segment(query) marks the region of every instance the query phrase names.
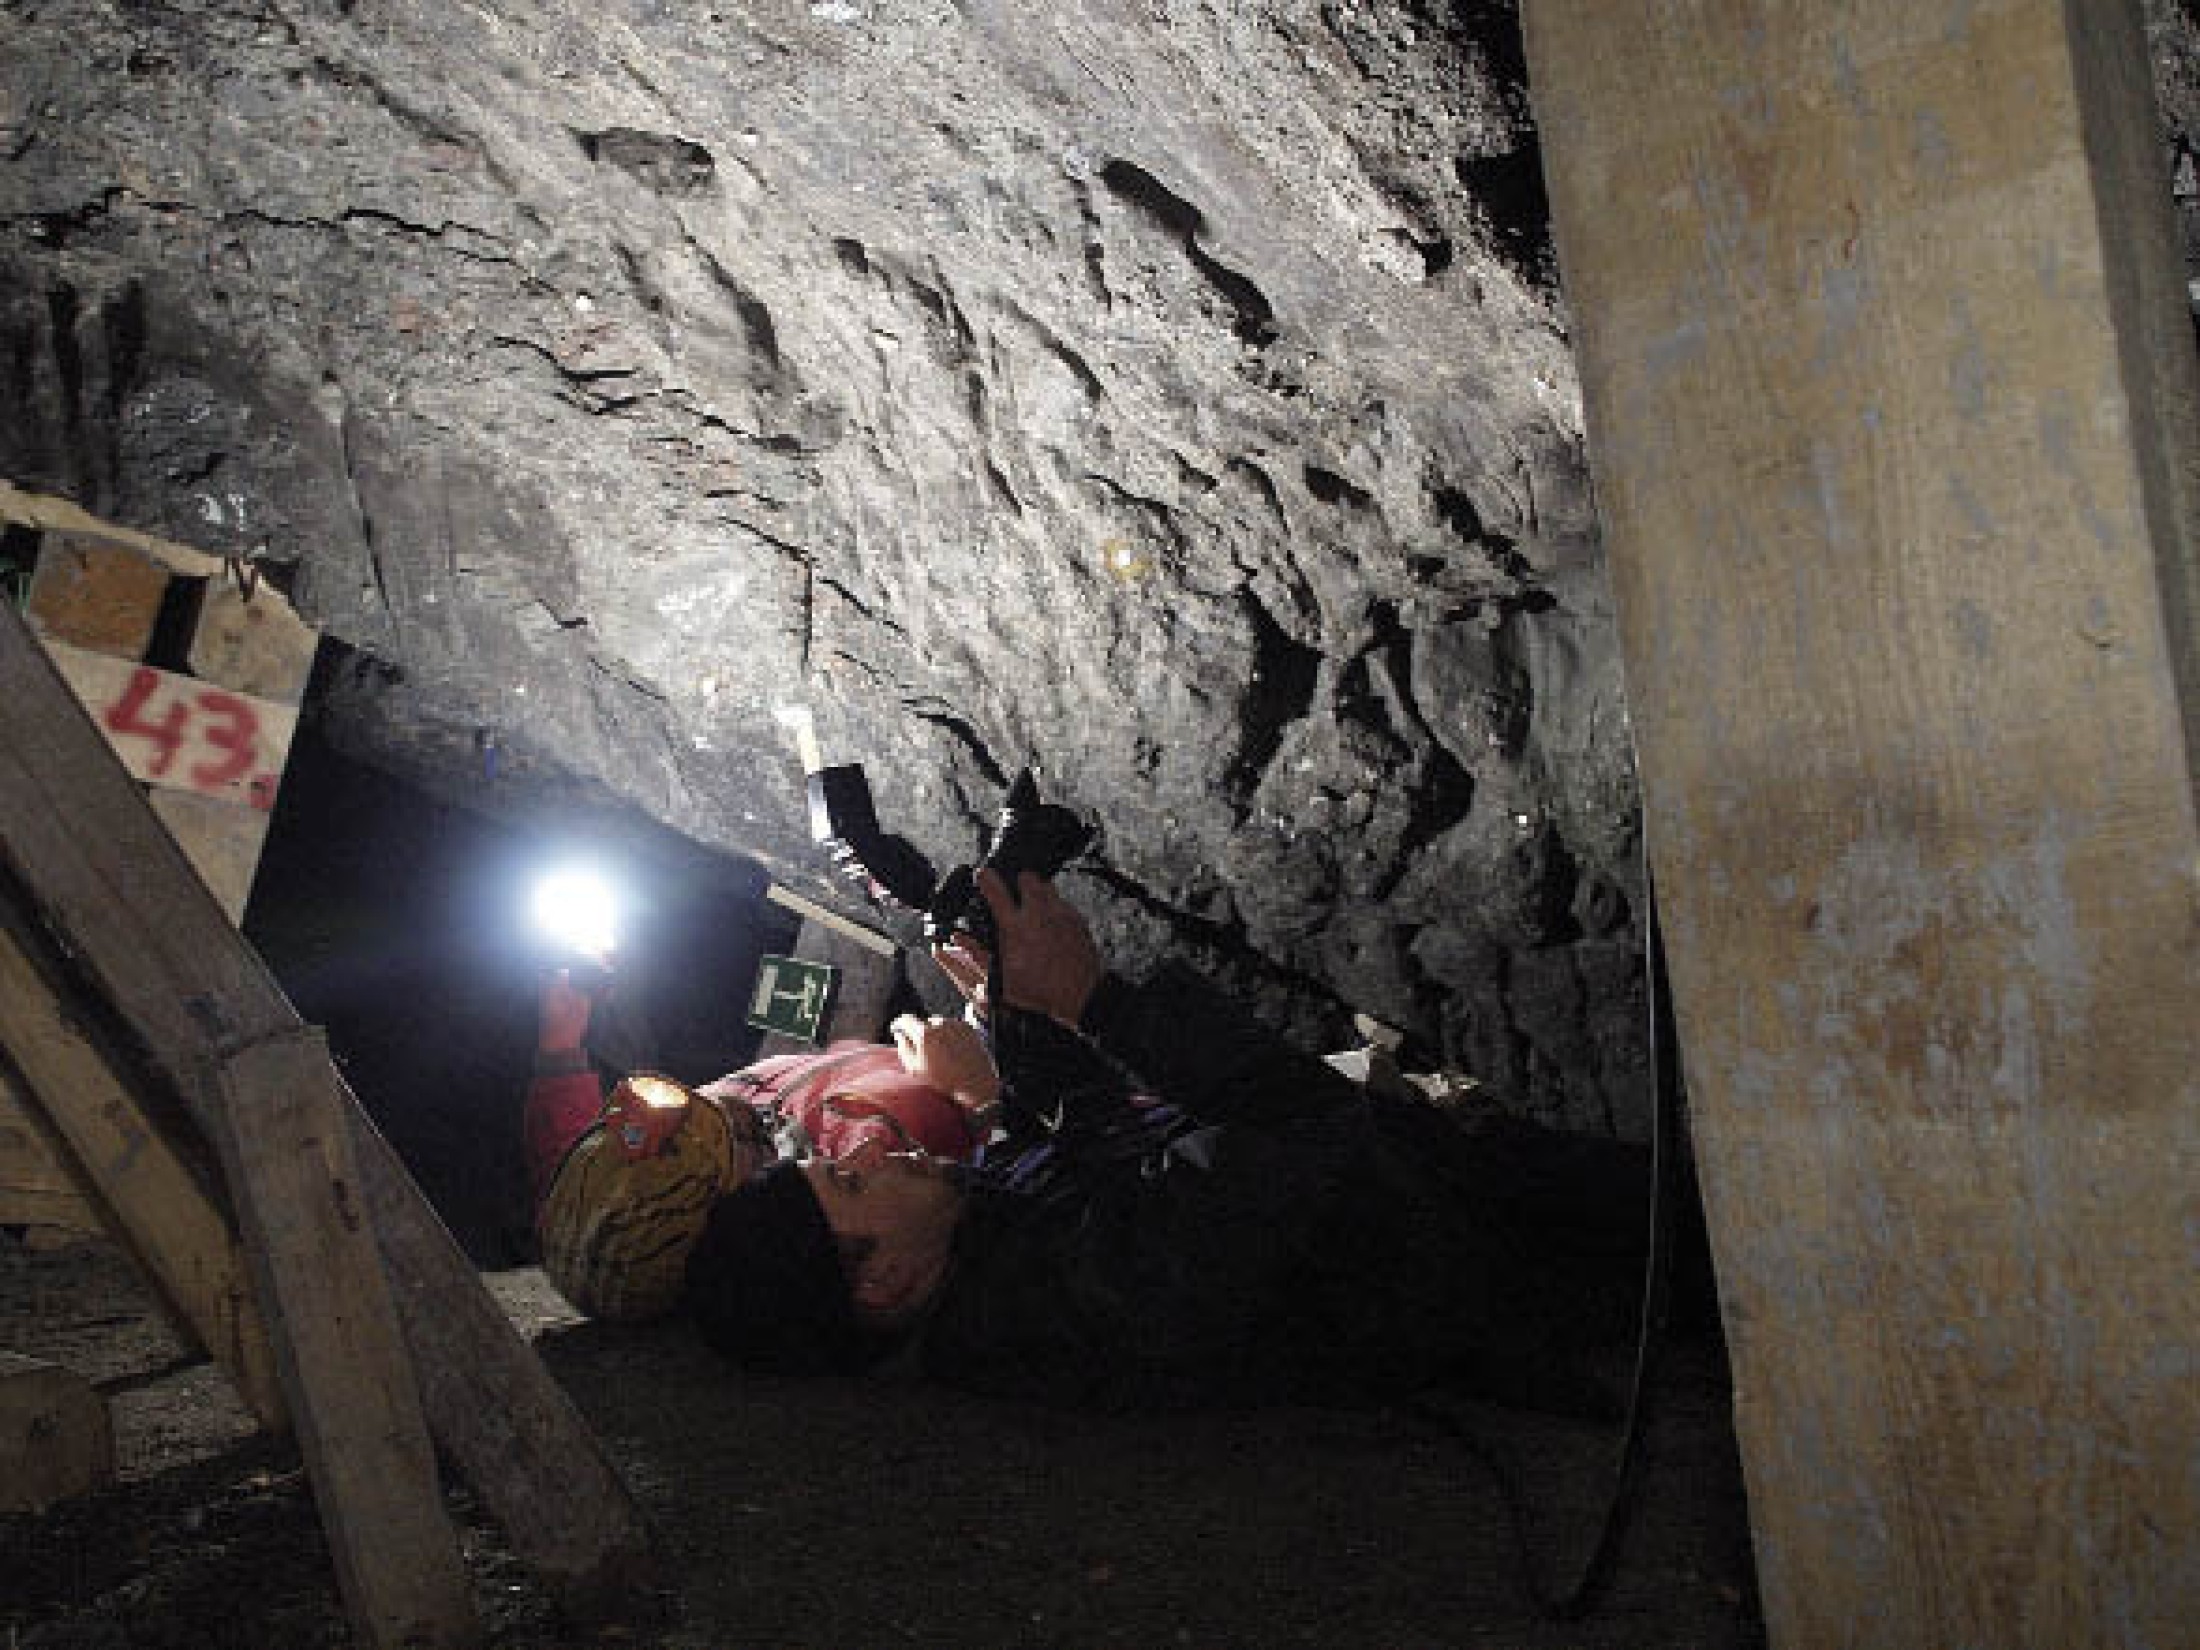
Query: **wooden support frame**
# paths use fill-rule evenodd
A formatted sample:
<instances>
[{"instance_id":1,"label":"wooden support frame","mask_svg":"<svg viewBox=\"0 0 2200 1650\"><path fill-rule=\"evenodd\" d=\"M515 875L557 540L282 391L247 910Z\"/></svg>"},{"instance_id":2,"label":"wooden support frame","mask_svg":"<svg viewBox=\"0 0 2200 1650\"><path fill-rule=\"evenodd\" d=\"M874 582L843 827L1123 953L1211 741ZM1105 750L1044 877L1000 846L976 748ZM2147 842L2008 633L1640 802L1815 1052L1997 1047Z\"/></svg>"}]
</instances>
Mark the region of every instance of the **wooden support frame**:
<instances>
[{"instance_id":1,"label":"wooden support frame","mask_svg":"<svg viewBox=\"0 0 2200 1650\"><path fill-rule=\"evenodd\" d=\"M2194 363L2137 7L2122 0L1528 0L1529 59L1584 387L1720 1285L1768 1626L1781 1650L2152 1646L2189 1641L2199 1613L2200 1232L2200 673Z\"/></svg>"},{"instance_id":2,"label":"wooden support frame","mask_svg":"<svg viewBox=\"0 0 2200 1650\"><path fill-rule=\"evenodd\" d=\"M238 1081L235 1062L257 1048L292 1048L301 1028L295 1011L201 883L15 614L0 611L0 888L38 930L58 938L86 988L109 1004L140 1050L153 1077L182 1098L200 1127L219 1145ZM382 1139L330 1070L335 1112L348 1132L349 1169L331 1169L351 1200L334 1199L377 1242L432 1434L505 1528L517 1552L570 1598L622 1587L647 1567L648 1542L634 1504L585 1424L502 1313ZM338 1147L323 1140L324 1161L336 1165Z\"/></svg>"},{"instance_id":3,"label":"wooden support frame","mask_svg":"<svg viewBox=\"0 0 2200 1650\"><path fill-rule=\"evenodd\" d=\"M241 925L319 638L278 591L245 566L101 521L62 500L26 494L0 481L0 522L32 527L39 546L24 605L24 618L134 776L150 787L149 802L233 921ZM0 1082L0 1218L101 1230L100 1214L73 1191L75 1169L42 1120L19 1113L6 1085ZM155 667L147 659L163 609L181 597L192 611L187 675ZM256 1411L264 1408L250 1372L241 1377Z\"/></svg>"},{"instance_id":4,"label":"wooden support frame","mask_svg":"<svg viewBox=\"0 0 2200 1650\"><path fill-rule=\"evenodd\" d=\"M129 1251L175 1323L222 1365L246 1406L264 1428L287 1429L288 1418L266 1329L254 1299L242 1248L216 1197L160 1120L147 1112L78 1019L67 1012L50 982L0 912L0 1046L27 1114L49 1129L56 1158L70 1171L103 1221Z\"/></svg>"}]
</instances>

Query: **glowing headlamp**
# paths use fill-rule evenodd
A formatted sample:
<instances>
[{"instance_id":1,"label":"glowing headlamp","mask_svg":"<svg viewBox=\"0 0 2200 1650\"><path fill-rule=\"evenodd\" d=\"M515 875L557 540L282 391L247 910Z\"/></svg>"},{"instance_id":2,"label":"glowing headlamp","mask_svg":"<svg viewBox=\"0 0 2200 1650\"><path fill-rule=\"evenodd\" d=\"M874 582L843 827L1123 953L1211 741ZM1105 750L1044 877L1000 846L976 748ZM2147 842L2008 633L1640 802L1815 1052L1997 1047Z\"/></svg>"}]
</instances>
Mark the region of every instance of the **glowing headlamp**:
<instances>
[{"instance_id":1,"label":"glowing headlamp","mask_svg":"<svg viewBox=\"0 0 2200 1650\"><path fill-rule=\"evenodd\" d=\"M600 965L607 962L617 943L619 901L610 884L601 875L583 868L565 868L547 875L536 887L531 910L539 934L554 947L578 954Z\"/></svg>"},{"instance_id":2,"label":"glowing headlamp","mask_svg":"<svg viewBox=\"0 0 2200 1650\"><path fill-rule=\"evenodd\" d=\"M654 1074L636 1073L622 1081L606 1106L606 1125L617 1150L630 1162L661 1155L672 1136L678 1132L698 1097L678 1082Z\"/></svg>"}]
</instances>

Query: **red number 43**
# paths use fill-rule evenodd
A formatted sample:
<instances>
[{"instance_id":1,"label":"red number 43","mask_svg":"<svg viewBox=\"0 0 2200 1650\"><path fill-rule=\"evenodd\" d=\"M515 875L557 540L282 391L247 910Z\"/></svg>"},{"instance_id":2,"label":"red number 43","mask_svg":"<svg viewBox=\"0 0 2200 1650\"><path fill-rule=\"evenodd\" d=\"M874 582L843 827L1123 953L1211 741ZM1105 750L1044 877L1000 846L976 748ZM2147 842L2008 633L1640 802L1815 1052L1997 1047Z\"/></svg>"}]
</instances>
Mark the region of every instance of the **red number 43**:
<instances>
[{"instance_id":1,"label":"red number 43","mask_svg":"<svg viewBox=\"0 0 2200 1650\"><path fill-rule=\"evenodd\" d=\"M103 715L104 724L114 733L149 740L155 748L147 767L153 778L165 778L185 745L194 708L208 723L200 732L204 742L220 754L215 759L195 764L187 774L192 785L214 791L244 778L253 767L260 730L256 712L247 701L216 689L200 689L189 703L179 694L156 712L151 705L164 682L159 672L143 666L134 671L126 688Z\"/></svg>"}]
</instances>

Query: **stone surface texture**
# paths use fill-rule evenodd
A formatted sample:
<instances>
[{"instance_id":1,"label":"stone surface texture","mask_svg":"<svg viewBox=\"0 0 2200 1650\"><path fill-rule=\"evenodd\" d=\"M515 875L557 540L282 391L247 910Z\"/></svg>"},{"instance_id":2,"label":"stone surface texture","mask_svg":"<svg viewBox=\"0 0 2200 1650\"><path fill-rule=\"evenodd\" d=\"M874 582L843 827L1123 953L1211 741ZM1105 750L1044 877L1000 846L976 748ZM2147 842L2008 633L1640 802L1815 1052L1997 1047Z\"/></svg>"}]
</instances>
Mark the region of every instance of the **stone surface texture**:
<instances>
[{"instance_id":1,"label":"stone surface texture","mask_svg":"<svg viewBox=\"0 0 2200 1650\"><path fill-rule=\"evenodd\" d=\"M467 804L506 814L630 810L822 895L789 714L806 707L827 758L865 763L884 819L941 863L974 856L1007 777L1023 765L1105 831L1077 894L1126 963L1186 948L1306 1037L1337 1045L1357 1011L1405 1028L1422 1057L1475 1073L1507 1104L1582 1127L1642 1128L1641 870L1625 706L1512 8L1496 0L754 0L186 0L0 0L0 475L268 569L344 649L326 712L352 747ZM2179 206L2192 214L2193 18L2161 0L2150 7Z\"/></svg>"}]
</instances>

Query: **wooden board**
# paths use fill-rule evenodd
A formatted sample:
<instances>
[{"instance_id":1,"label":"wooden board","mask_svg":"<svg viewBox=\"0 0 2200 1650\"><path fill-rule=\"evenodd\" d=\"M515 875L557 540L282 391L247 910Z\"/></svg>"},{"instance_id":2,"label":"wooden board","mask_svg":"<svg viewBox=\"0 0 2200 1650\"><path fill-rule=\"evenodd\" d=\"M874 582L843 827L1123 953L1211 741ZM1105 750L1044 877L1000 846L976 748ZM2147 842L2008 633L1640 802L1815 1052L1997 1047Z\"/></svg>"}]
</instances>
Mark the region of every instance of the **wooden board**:
<instances>
[{"instance_id":1,"label":"wooden board","mask_svg":"<svg viewBox=\"0 0 2200 1650\"><path fill-rule=\"evenodd\" d=\"M0 1350L0 1512L39 1512L56 1502L84 1495L112 1481L115 1470L113 1433L105 1402L87 1380L59 1366Z\"/></svg>"},{"instance_id":2,"label":"wooden board","mask_svg":"<svg viewBox=\"0 0 2200 1650\"><path fill-rule=\"evenodd\" d=\"M90 1234L105 1230L99 1217L84 1195L75 1177L57 1158L38 1121L4 1074L0 1074L0 1225L49 1226Z\"/></svg>"},{"instance_id":3,"label":"wooden board","mask_svg":"<svg viewBox=\"0 0 2200 1650\"><path fill-rule=\"evenodd\" d=\"M1613 578L1702 1175L1724 1305L1767 1626L1780 1650L2054 1650L2191 1644L2200 1614L2200 1256L2200 851L2194 627L2194 367L2138 9L2119 0L1877 0L1669 5L1657 0L1538 0L1523 11Z\"/></svg>"},{"instance_id":4,"label":"wooden board","mask_svg":"<svg viewBox=\"0 0 2200 1650\"><path fill-rule=\"evenodd\" d=\"M235 577L208 581L201 593L187 663L192 674L203 681L253 697L294 705L301 700L308 682L320 634L300 620L285 599L264 581L255 581L249 592Z\"/></svg>"},{"instance_id":5,"label":"wooden board","mask_svg":"<svg viewBox=\"0 0 2200 1650\"><path fill-rule=\"evenodd\" d=\"M72 956L144 1047L148 1060L205 1124L224 1102L207 1075L219 1053L297 1028L297 1014L200 882L15 614L0 609L0 859L45 929L65 938ZM634 1503L583 1421L497 1306L356 1103L346 1108L372 1226L390 1271L435 1437L509 1534L516 1552L558 1585L583 1593L638 1566L649 1545Z\"/></svg>"},{"instance_id":6,"label":"wooden board","mask_svg":"<svg viewBox=\"0 0 2200 1650\"><path fill-rule=\"evenodd\" d=\"M298 717L295 707L245 695L146 665L92 653L49 638L45 649L133 777L156 787L172 788L264 813L272 810Z\"/></svg>"},{"instance_id":7,"label":"wooden board","mask_svg":"<svg viewBox=\"0 0 2200 1650\"><path fill-rule=\"evenodd\" d=\"M0 479L0 522L71 536L76 539L135 550L179 576L207 578L224 573L224 558L99 519L69 500L32 492Z\"/></svg>"},{"instance_id":8,"label":"wooden board","mask_svg":"<svg viewBox=\"0 0 2200 1650\"><path fill-rule=\"evenodd\" d=\"M61 1150L47 1158L66 1184L90 1188L105 1213L105 1225L128 1248L180 1331L216 1359L261 1425L278 1430L288 1425L273 1354L236 1235L205 1181L161 1121L148 1112L116 1076L114 1065L79 1020L66 1012L47 978L6 925L0 923L0 1044L7 1068L20 1076L24 1127L51 1136Z\"/></svg>"},{"instance_id":9,"label":"wooden board","mask_svg":"<svg viewBox=\"0 0 2200 1650\"><path fill-rule=\"evenodd\" d=\"M221 1060L215 1073L223 1104L210 1117L269 1318L283 1384L354 1628L371 1647L458 1646L474 1643L479 1633L453 1528L444 1512L434 1453L387 1278L368 1221L340 1083L319 1033L301 1028L238 1049Z\"/></svg>"},{"instance_id":10,"label":"wooden board","mask_svg":"<svg viewBox=\"0 0 2200 1650\"><path fill-rule=\"evenodd\" d=\"M50 534L42 541L25 608L26 617L40 634L91 651L133 661L140 659L149 645L171 577L166 569L134 550Z\"/></svg>"},{"instance_id":11,"label":"wooden board","mask_svg":"<svg viewBox=\"0 0 2200 1650\"><path fill-rule=\"evenodd\" d=\"M148 802L234 925L241 927L271 822L269 812L184 790L156 788L149 793Z\"/></svg>"},{"instance_id":12,"label":"wooden board","mask_svg":"<svg viewBox=\"0 0 2200 1650\"><path fill-rule=\"evenodd\" d=\"M449 1233L434 1219L403 1218L420 1197L397 1158L356 1105L352 1108L354 1144L385 1262L402 1295L404 1327L425 1406L439 1442L504 1527L519 1555L556 1587L566 1607L582 1617L612 1610L654 1571L648 1541L634 1504L583 1419L516 1333Z\"/></svg>"}]
</instances>

